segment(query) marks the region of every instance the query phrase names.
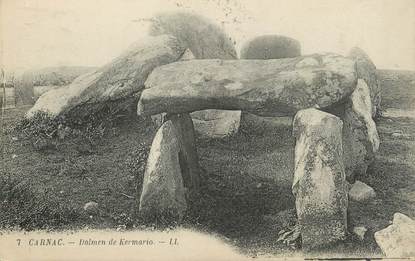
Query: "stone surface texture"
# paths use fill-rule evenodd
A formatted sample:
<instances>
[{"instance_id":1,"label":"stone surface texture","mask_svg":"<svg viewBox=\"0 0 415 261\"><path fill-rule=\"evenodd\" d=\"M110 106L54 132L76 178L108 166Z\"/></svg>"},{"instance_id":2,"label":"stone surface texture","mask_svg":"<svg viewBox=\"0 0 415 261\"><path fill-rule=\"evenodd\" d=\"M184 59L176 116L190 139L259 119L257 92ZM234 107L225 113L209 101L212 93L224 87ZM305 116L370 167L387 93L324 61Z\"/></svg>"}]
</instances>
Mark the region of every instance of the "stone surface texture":
<instances>
[{"instance_id":1,"label":"stone surface texture","mask_svg":"<svg viewBox=\"0 0 415 261\"><path fill-rule=\"evenodd\" d=\"M212 109L210 110L197 111L190 114L192 118L194 123L196 132L203 137L208 138L222 138L231 136L239 131L241 116L241 111L237 110L233 111L221 110L216 110Z\"/></svg>"},{"instance_id":2,"label":"stone surface texture","mask_svg":"<svg viewBox=\"0 0 415 261\"><path fill-rule=\"evenodd\" d=\"M370 91L370 95L372 103L372 107L371 112L373 117L378 114L380 109L381 103L381 90L379 80L378 80L376 67L367 54L363 50L358 47L353 47L350 51L348 56L356 61L356 65L357 77L364 80L369 87Z\"/></svg>"},{"instance_id":3,"label":"stone surface texture","mask_svg":"<svg viewBox=\"0 0 415 261\"><path fill-rule=\"evenodd\" d=\"M359 79L356 88L345 104L345 110L343 118L344 125L343 128L343 136L344 158L346 173L349 180L353 181L355 177L364 176L366 173L367 167L372 163L379 148L380 142L375 122L373 120L371 114L371 105L370 92L369 88L364 80Z\"/></svg>"},{"instance_id":4,"label":"stone surface texture","mask_svg":"<svg viewBox=\"0 0 415 261\"><path fill-rule=\"evenodd\" d=\"M301 231L303 249L308 250L326 246L334 242L344 239L347 231L347 208L348 204L347 191L347 185L342 158L342 121L336 116L314 109L306 109L298 112L294 118L293 131L296 138L295 155L295 168L294 179L292 189L296 199L296 206L298 221Z\"/></svg>"},{"instance_id":5,"label":"stone surface texture","mask_svg":"<svg viewBox=\"0 0 415 261\"><path fill-rule=\"evenodd\" d=\"M379 231L374 234L375 239L377 243L387 257L396 258L406 258L415 256L415 221L403 214L399 213L394 213L393 224L384 229Z\"/></svg>"},{"instance_id":6,"label":"stone surface texture","mask_svg":"<svg viewBox=\"0 0 415 261\"><path fill-rule=\"evenodd\" d=\"M349 191L349 199L353 201L362 202L364 202L372 199L376 197L376 194L373 188L364 183L360 181L356 181L352 186L350 190Z\"/></svg>"},{"instance_id":7,"label":"stone surface texture","mask_svg":"<svg viewBox=\"0 0 415 261\"><path fill-rule=\"evenodd\" d=\"M354 61L335 54L326 54L295 58L266 60L194 60L177 62L173 64L159 67L153 71L145 83L146 87L142 94L137 109L139 115L151 115L166 112L175 113L190 112L207 109L244 110L258 115L269 116L288 116L293 115L299 110L312 107L325 108L346 98L354 91L357 82ZM296 65L305 59L315 59L319 66L296 67Z\"/></svg>"},{"instance_id":8,"label":"stone surface texture","mask_svg":"<svg viewBox=\"0 0 415 261\"><path fill-rule=\"evenodd\" d=\"M140 198L139 210L140 216L149 221L160 219L180 222L184 215L187 208L187 200L193 193L197 193L200 185L198 156L195 145L195 138L192 120L188 114L168 116L168 120L164 122L157 132L154 138L148 158L143 182L143 186Z\"/></svg>"},{"instance_id":9,"label":"stone surface texture","mask_svg":"<svg viewBox=\"0 0 415 261\"><path fill-rule=\"evenodd\" d=\"M177 137L177 133L171 121L166 121L160 128L154 138L148 158L143 182L143 186L140 199L139 212L142 217L146 220L152 221L160 217L173 220L181 220L187 208L186 195L186 191L181 173L179 158L180 145Z\"/></svg>"},{"instance_id":10,"label":"stone surface texture","mask_svg":"<svg viewBox=\"0 0 415 261\"><path fill-rule=\"evenodd\" d=\"M108 64L92 72L80 76L73 81L70 85L51 90L43 94L25 116L31 118L35 113L40 111L49 113L53 117L69 113L76 108L86 104L98 104L116 100L121 100L132 97L144 88L144 83L150 73L155 67L176 61L181 57L185 50L178 40L171 36L164 35L156 37L150 37L134 44L126 51ZM78 109L77 113L81 113Z\"/></svg>"}]
</instances>

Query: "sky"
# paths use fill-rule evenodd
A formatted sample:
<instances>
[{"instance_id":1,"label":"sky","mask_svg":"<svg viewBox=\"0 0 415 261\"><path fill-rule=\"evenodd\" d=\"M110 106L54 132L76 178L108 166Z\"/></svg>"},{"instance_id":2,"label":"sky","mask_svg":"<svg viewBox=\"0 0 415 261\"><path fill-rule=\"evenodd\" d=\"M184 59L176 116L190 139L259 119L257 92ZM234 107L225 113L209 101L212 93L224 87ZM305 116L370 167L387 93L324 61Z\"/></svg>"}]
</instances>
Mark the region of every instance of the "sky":
<instances>
[{"instance_id":1,"label":"sky","mask_svg":"<svg viewBox=\"0 0 415 261\"><path fill-rule=\"evenodd\" d=\"M302 46L302 54L308 54L322 52L334 52L345 55L353 46L358 46L366 51L378 68L415 70L415 0L250 0L94 0L1 0L0 28L1 46L0 61L5 70L23 70L54 66L101 66L113 59L132 43L146 36L148 25L146 20L158 13L178 10L196 13L207 17L219 24L235 40L238 52L243 43L254 37L266 34L276 34L288 36L299 40Z\"/></svg>"}]
</instances>

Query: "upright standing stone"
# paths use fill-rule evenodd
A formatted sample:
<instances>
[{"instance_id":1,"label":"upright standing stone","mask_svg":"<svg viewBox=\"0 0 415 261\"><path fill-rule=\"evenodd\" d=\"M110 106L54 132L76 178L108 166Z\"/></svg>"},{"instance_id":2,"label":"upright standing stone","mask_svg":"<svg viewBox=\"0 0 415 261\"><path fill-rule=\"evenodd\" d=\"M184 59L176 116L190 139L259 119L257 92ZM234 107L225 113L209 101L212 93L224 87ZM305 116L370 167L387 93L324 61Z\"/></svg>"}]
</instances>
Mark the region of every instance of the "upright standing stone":
<instances>
[{"instance_id":1,"label":"upright standing stone","mask_svg":"<svg viewBox=\"0 0 415 261\"><path fill-rule=\"evenodd\" d=\"M143 181L143 186L140 199L139 210L140 216L147 221L165 220L172 221L180 221L183 217L187 208L186 199L186 193L183 179L181 173L179 157L180 146L176 131L171 121L166 121L160 128L156 134L153 141L148 158Z\"/></svg>"},{"instance_id":2,"label":"upright standing stone","mask_svg":"<svg viewBox=\"0 0 415 261\"><path fill-rule=\"evenodd\" d=\"M371 112L372 104L370 97L370 91L368 86L363 79L358 79L357 86L345 105L345 110L343 118L343 140L344 160L347 179L353 183L356 177L365 175L367 169L370 163L374 160L376 151L378 151L380 142L375 122L373 121Z\"/></svg>"},{"instance_id":3,"label":"upright standing stone","mask_svg":"<svg viewBox=\"0 0 415 261\"><path fill-rule=\"evenodd\" d=\"M370 96L372 104L371 109L371 113L372 117L376 116L379 112L381 104L381 90L380 85L378 80L376 67L367 54L361 49L357 47L353 47L349 53L349 57L355 60L356 64L357 78L363 79L369 87L370 92Z\"/></svg>"},{"instance_id":4,"label":"upright standing stone","mask_svg":"<svg viewBox=\"0 0 415 261\"><path fill-rule=\"evenodd\" d=\"M200 169L197 151L196 147L196 143L194 127L191 117L187 113L183 114L172 115L168 117L172 122L177 132L177 136L180 142L179 161L185 186L189 191L197 193L200 186Z\"/></svg>"},{"instance_id":5,"label":"upright standing stone","mask_svg":"<svg viewBox=\"0 0 415 261\"><path fill-rule=\"evenodd\" d=\"M171 115L167 121L159 128L153 141L149 155L143 182L143 187L140 198L139 211L140 216L149 222L159 220L170 222L174 221L180 222L184 215L187 208L187 200L189 197L189 193L197 193L199 186L199 168L192 121L188 114Z\"/></svg>"},{"instance_id":6,"label":"upright standing stone","mask_svg":"<svg viewBox=\"0 0 415 261\"><path fill-rule=\"evenodd\" d=\"M342 121L336 116L314 109L306 109L298 112L294 119L293 127L296 138L295 157L295 167L294 180L292 188L294 194L296 198L296 205L298 220L300 226L302 239L303 249L308 250L327 245L336 241L344 239L347 229L347 208L348 200L342 152Z\"/></svg>"}]
</instances>

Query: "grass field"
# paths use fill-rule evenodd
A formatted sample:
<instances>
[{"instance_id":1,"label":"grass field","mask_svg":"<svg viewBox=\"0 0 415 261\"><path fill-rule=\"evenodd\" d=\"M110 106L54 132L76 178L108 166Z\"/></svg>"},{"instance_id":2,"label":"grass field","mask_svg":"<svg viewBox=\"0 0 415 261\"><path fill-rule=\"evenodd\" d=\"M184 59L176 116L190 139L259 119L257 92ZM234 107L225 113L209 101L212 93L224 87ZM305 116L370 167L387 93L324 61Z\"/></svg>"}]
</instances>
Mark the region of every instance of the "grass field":
<instances>
[{"instance_id":1,"label":"grass field","mask_svg":"<svg viewBox=\"0 0 415 261\"><path fill-rule=\"evenodd\" d=\"M145 224L133 218L137 203L136 187L140 188L147 153L156 130L150 121L131 116L121 119L116 125L103 129L101 137L92 140L84 137L74 137L64 138L40 149L33 142L9 130L17 123L28 107L5 110L3 122L4 132L1 139L0 196L0 227L4 229L20 229L29 230L38 229L55 230L93 228L115 228L130 229L143 228ZM295 224L294 198L291 192L293 169L294 142L289 125L268 124L256 129L242 126L242 131L233 137L220 140L198 139L198 150L203 171L203 184L201 197L188 212L184 226L221 235L247 255L293 253L300 251L276 242L280 230ZM387 226L396 211L415 218L415 117L393 117L381 117L377 122L381 143L380 150L374 163L369 167L367 175L358 178L374 188L377 194L376 200L365 204L350 203L349 226L364 225L368 230L365 240L361 242L351 233L344 243L331 247L328 252L351 254L357 256L382 255L373 238L373 233ZM382 106L386 116L388 110L413 110L415 105L415 72L379 71L383 95ZM99 203L99 213L95 215L86 214L82 207L91 200ZM401 133L398 138L391 133Z\"/></svg>"}]
</instances>

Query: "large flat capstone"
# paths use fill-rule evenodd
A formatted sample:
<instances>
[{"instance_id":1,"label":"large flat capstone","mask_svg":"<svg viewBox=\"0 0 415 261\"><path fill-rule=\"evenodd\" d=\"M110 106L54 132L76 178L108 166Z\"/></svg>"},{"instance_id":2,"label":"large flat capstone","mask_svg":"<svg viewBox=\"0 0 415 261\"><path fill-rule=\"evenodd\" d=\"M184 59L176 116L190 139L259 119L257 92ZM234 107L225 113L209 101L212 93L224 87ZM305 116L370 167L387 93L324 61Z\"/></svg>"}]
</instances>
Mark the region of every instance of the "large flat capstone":
<instances>
[{"instance_id":1,"label":"large flat capstone","mask_svg":"<svg viewBox=\"0 0 415 261\"><path fill-rule=\"evenodd\" d=\"M156 68L150 75L145 84L146 89L142 93L137 109L139 115L151 115L164 112L175 113L189 112L208 109L243 110L264 116L282 116L293 115L299 110L312 107L324 108L342 100L354 91L356 83L355 61L335 54L324 54L293 58L265 60L194 60L178 62Z\"/></svg>"}]
</instances>

